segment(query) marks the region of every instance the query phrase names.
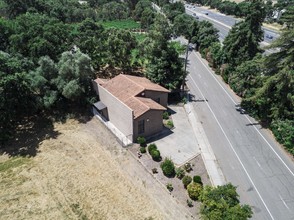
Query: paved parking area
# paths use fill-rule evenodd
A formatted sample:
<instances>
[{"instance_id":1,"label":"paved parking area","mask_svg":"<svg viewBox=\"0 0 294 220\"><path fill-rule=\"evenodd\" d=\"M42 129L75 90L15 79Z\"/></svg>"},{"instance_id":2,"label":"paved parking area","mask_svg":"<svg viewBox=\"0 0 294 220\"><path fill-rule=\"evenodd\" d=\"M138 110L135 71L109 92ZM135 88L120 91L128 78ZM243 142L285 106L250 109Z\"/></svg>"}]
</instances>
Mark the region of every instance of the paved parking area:
<instances>
[{"instance_id":1,"label":"paved parking area","mask_svg":"<svg viewBox=\"0 0 294 220\"><path fill-rule=\"evenodd\" d=\"M170 134L159 137L151 142L156 144L161 153L162 158L168 157L171 158L176 165L181 165L198 155L200 152L199 146L186 112L184 107L178 106L169 106L170 109L175 112L171 116L174 124L174 128Z\"/></svg>"}]
</instances>

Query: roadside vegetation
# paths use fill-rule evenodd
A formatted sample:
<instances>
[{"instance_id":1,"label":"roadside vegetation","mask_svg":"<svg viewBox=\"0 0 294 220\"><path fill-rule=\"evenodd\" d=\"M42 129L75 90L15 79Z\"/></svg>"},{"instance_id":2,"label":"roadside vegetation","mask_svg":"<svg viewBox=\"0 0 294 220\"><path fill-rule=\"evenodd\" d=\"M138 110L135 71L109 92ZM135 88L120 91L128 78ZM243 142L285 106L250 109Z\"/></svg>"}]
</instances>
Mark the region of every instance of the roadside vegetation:
<instances>
[{"instance_id":1,"label":"roadside vegetation","mask_svg":"<svg viewBox=\"0 0 294 220\"><path fill-rule=\"evenodd\" d=\"M260 42L263 40L264 34L261 28L263 21L268 13L266 5L259 0L248 2L244 1L237 5L246 5L246 12L243 20L233 26L222 45L218 39L217 32L209 22L196 22L198 25L191 25L195 19L185 14L179 15L174 18L174 28L175 32L186 37L192 43L197 43L196 48L209 63L216 73L220 74L224 80L242 99L241 105L250 114L260 121L261 125L272 130L277 140L288 150L290 154L294 155L294 89L293 54L294 46L293 42L294 28L293 22L294 7L278 1L277 6L281 8L285 7L286 9L280 20L285 25L281 32L281 37L265 48L260 48ZM237 4L226 1L211 1L211 4L219 2L222 4ZM273 49L271 54L267 55L263 55L264 49ZM189 1L203 5L209 3L199 1Z\"/></svg>"}]
</instances>

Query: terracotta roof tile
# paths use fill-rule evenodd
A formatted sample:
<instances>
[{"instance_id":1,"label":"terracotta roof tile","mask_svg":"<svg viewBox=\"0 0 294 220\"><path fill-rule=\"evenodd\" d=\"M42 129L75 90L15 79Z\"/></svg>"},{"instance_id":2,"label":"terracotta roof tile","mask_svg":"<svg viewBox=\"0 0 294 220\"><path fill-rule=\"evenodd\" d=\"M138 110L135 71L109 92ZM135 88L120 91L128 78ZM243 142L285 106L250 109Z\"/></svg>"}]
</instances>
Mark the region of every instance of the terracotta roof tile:
<instances>
[{"instance_id":1,"label":"terracotta roof tile","mask_svg":"<svg viewBox=\"0 0 294 220\"><path fill-rule=\"evenodd\" d=\"M163 111L167 109L156 102L149 98L139 97L130 97L129 99L125 101L125 104L129 107L134 111L134 117L135 119L138 117L142 115L149 110L161 110Z\"/></svg>"},{"instance_id":2,"label":"terracotta roof tile","mask_svg":"<svg viewBox=\"0 0 294 220\"><path fill-rule=\"evenodd\" d=\"M126 78L121 74L120 74L102 85L102 86L119 99L123 102L127 100L129 98L133 96L135 96L144 91L144 88L134 83Z\"/></svg>"},{"instance_id":3,"label":"terracotta roof tile","mask_svg":"<svg viewBox=\"0 0 294 220\"><path fill-rule=\"evenodd\" d=\"M122 75L137 84L141 86L147 90L157 91L164 92L170 92L169 90L157 84L152 82L148 79L144 77L141 77L129 75Z\"/></svg>"},{"instance_id":4,"label":"terracotta roof tile","mask_svg":"<svg viewBox=\"0 0 294 220\"><path fill-rule=\"evenodd\" d=\"M170 91L158 85L143 77L140 77L120 74L108 81L99 78L95 80L95 81L124 103L133 110L135 119L146 112L151 109L156 110L165 110L167 109L149 98L139 97L135 97L146 90L149 90L163 92L168 92Z\"/></svg>"}]
</instances>

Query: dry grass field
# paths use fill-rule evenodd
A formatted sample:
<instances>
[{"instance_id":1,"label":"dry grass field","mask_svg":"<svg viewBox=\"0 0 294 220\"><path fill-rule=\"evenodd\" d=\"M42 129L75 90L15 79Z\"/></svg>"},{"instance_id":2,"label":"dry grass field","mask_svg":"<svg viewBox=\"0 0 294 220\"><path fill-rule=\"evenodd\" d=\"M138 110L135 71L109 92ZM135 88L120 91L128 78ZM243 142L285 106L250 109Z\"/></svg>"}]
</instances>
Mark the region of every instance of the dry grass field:
<instances>
[{"instance_id":1,"label":"dry grass field","mask_svg":"<svg viewBox=\"0 0 294 220\"><path fill-rule=\"evenodd\" d=\"M38 143L38 151L34 157L9 157L5 154L0 156L0 213L1 219L127 219L190 219L189 213L186 208L176 203L168 193L152 178L129 152L118 145L114 137L100 122L94 118L85 123L80 123L76 120L70 119L63 123L53 123L54 130L58 135L52 138L46 138Z\"/></svg>"}]
</instances>

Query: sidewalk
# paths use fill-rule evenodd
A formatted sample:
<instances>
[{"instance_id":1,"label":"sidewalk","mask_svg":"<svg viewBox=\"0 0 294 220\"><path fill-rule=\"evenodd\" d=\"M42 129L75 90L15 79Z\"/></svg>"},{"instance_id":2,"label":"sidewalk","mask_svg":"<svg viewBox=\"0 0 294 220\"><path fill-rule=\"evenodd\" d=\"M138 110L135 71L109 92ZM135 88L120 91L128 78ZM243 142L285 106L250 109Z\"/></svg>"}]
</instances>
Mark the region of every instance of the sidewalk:
<instances>
[{"instance_id":1,"label":"sidewalk","mask_svg":"<svg viewBox=\"0 0 294 220\"><path fill-rule=\"evenodd\" d=\"M196 114L194 114L193 105L192 107L191 103L188 103L184 106L195 135L198 143L201 154L208 174L210 179L213 186L222 185L226 183L224 176L217 162L216 158L207 138L202 126Z\"/></svg>"}]
</instances>

